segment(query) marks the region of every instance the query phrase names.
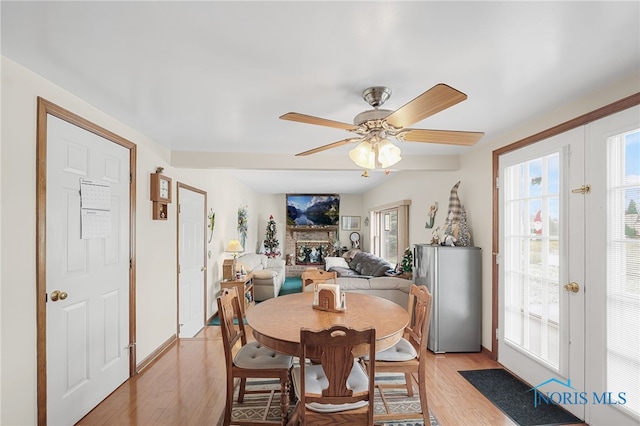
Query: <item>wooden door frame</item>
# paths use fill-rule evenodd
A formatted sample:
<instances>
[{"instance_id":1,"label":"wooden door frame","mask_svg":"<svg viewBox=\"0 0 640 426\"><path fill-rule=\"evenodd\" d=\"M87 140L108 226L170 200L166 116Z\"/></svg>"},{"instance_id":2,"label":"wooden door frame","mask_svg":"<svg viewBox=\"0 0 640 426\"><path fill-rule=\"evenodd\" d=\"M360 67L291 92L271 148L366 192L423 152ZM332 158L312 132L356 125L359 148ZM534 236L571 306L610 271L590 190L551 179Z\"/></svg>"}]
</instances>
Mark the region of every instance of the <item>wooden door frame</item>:
<instances>
[{"instance_id":1,"label":"wooden door frame","mask_svg":"<svg viewBox=\"0 0 640 426\"><path fill-rule=\"evenodd\" d=\"M492 326L491 348L488 355L495 361L498 357L497 336L496 331L498 327L498 278L499 270L496 258L500 252L499 241L499 190L498 185L500 156L507 153L524 147L567 131L581 126L640 104L640 92L634 94L565 122L500 148L493 151L492 160L492 180L493 184L492 223L493 234L492 241Z\"/></svg>"},{"instance_id":2,"label":"wooden door frame","mask_svg":"<svg viewBox=\"0 0 640 426\"><path fill-rule=\"evenodd\" d=\"M136 372L136 326L135 291L136 263L135 250L136 174L137 148L135 144L43 98L37 97L36 158L36 314L37 336L37 419L38 425L47 425L47 392L46 303L47 297L46 278L46 197L47 175L47 115L51 115L115 143L129 150L130 175L129 242L129 256L130 260L129 277L129 342L130 346L129 363L129 377L133 376Z\"/></svg>"},{"instance_id":3,"label":"wooden door frame","mask_svg":"<svg viewBox=\"0 0 640 426\"><path fill-rule=\"evenodd\" d=\"M177 305L176 328L176 336L180 336L180 266L180 219L180 188L184 189L204 195L203 215L205 226L207 226L207 192L202 190L178 181L176 191L177 195L176 212L176 239L178 246L176 252L176 297ZM206 327L207 319L207 271L206 267L207 263L207 233L205 227L204 236L203 266L205 266L203 288L204 295L203 299L204 305L204 314L203 323Z\"/></svg>"}]
</instances>

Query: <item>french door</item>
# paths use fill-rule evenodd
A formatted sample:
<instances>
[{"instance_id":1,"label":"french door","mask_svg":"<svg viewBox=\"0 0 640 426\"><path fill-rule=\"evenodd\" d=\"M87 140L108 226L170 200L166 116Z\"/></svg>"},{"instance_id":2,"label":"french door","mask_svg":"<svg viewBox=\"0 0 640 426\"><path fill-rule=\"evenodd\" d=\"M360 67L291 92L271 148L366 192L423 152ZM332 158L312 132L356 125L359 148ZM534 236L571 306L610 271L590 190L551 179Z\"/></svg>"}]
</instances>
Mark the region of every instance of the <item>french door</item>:
<instances>
[{"instance_id":1,"label":"french door","mask_svg":"<svg viewBox=\"0 0 640 426\"><path fill-rule=\"evenodd\" d=\"M640 107L636 106L510 153L500 156L500 220L498 361L545 395L591 425L624 425L640 423L640 218L637 207L640 197Z\"/></svg>"},{"instance_id":2,"label":"french door","mask_svg":"<svg viewBox=\"0 0 640 426\"><path fill-rule=\"evenodd\" d=\"M587 346L586 357L587 367L586 386L590 393L599 396L599 403L587 405L587 422L593 425L619 425L640 424L640 218L639 214L640 194L640 105L587 125L587 168L593 193L586 198L587 238L587 275L590 284L587 299Z\"/></svg>"},{"instance_id":3,"label":"french door","mask_svg":"<svg viewBox=\"0 0 640 426\"><path fill-rule=\"evenodd\" d=\"M500 161L500 248L498 361L533 386L545 383L544 392L582 392L584 388L584 254L584 195L580 189L584 183L584 128L578 128L501 156ZM584 419L584 406L578 404L565 407L576 416Z\"/></svg>"}]
</instances>

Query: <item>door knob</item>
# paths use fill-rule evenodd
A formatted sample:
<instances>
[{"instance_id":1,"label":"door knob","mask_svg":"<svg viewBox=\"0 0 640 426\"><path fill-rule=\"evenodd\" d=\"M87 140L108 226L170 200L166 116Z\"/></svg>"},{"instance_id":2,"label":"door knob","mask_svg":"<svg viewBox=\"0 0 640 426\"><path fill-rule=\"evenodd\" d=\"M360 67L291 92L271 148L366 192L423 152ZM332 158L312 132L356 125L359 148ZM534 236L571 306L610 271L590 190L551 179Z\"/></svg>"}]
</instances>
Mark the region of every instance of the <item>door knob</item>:
<instances>
[{"instance_id":1,"label":"door knob","mask_svg":"<svg viewBox=\"0 0 640 426\"><path fill-rule=\"evenodd\" d=\"M201 266L201 271L204 271L202 272L206 271L207 268L203 266L202 268Z\"/></svg>"},{"instance_id":2,"label":"door knob","mask_svg":"<svg viewBox=\"0 0 640 426\"><path fill-rule=\"evenodd\" d=\"M65 292L57 290L56 290L51 293L50 297L52 301L64 300L67 298L68 294Z\"/></svg>"},{"instance_id":3,"label":"door knob","mask_svg":"<svg viewBox=\"0 0 640 426\"><path fill-rule=\"evenodd\" d=\"M577 283L573 282L570 283L565 285L564 287L565 291L570 291L574 293L578 293L580 288L580 287Z\"/></svg>"}]
</instances>

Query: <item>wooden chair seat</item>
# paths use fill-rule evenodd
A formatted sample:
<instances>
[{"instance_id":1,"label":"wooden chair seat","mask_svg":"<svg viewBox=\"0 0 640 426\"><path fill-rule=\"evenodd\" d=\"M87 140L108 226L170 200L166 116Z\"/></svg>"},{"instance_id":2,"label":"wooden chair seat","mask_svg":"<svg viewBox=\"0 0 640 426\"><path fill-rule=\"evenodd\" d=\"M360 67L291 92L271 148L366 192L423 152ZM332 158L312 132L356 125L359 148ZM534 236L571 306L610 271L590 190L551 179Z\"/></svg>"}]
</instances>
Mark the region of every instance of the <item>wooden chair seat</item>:
<instances>
[{"instance_id":1,"label":"wooden chair seat","mask_svg":"<svg viewBox=\"0 0 640 426\"><path fill-rule=\"evenodd\" d=\"M412 360L417 358L417 351L409 341L405 338L401 338L395 345L383 351L376 353L375 357L377 362L384 361L407 361Z\"/></svg>"},{"instance_id":2,"label":"wooden chair seat","mask_svg":"<svg viewBox=\"0 0 640 426\"><path fill-rule=\"evenodd\" d=\"M278 353L267 347L262 345L258 342L250 342L243 346L236 354L234 358L234 365L239 368L254 369L288 369L292 367L292 357L290 356Z\"/></svg>"}]
</instances>

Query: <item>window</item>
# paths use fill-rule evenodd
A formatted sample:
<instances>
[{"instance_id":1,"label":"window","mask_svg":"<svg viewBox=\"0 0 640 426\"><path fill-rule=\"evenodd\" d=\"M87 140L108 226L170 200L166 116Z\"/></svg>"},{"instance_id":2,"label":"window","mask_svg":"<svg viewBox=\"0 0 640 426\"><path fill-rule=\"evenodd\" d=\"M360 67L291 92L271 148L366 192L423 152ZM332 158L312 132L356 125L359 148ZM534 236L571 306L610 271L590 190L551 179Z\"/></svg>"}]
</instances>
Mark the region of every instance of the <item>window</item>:
<instances>
[{"instance_id":1,"label":"window","mask_svg":"<svg viewBox=\"0 0 640 426\"><path fill-rule=\"evenodd\" d=\"M370 240L372 243L372 253L383 258L394 265L401 261L404 251L409 246L408 224L410 200L404 200L399 202L377 207L370 211L370 220L371 224L370 233Z\"/></svg>"},{"instance_id":2,"label":"window","mask_svg":"<svg viewBox=\"0 0 640 426\"><path fill-rule=\"evenodd\" d=\"M560 152L556 152L510 166L504 170L504 217L505 323L505 340L554 367L559 369L559 345L560 249L559 227L560 219Z\"/></svg>"}]
</instances>

